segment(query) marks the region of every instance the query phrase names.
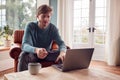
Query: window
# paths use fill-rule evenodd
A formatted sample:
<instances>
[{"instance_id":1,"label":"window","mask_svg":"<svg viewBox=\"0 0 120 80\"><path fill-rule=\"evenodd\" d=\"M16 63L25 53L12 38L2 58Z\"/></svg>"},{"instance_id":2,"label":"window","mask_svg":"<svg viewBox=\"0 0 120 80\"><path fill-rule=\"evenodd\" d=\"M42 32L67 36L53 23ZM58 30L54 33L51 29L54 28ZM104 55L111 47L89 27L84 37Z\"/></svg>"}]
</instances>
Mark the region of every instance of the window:
<instances>
[{"instance_id":1,"label":"window","mask_svg":"<svg viewBox=\"0 0 120 80\"><path fill-rule=\"evenodd\" d=\"M0 0L0 31L2 28L4 24L5 26L6 20L6 8L4 7L6 7L5 3L6 5L6 0Z\"/></svg>"},{"instance_id":2,"label":"window","mask_svg":"<svg viewBox=\"0 0 120 80\"><path fill-rule=\"evenodd\" d=\"M2 31L4 26L8 24L13 30L18 29L24 29L25 25L30 21L32 21L36 20L35 14L36 12L36 6L37 8L36 3L37 0L0 0L0 32ZM0 46L4 45L3 44L2 36L0 36Z\"/></svg>"},{"instance_id":3,"label":"window","mask_svg":"<svg viewBox=\"0 0 120 80\"><path fill-rule=\"evenodd\" d=\"M94 43L97 44L105 44L105 36L106 32L105 34L106 30L106 0L96 0L95 11L95 28L96 26L95 36Z\"/></svg>"},{"instance_id":4,"label":"window","mask_svg":"<svg viewBox=\"0 0 120 80\"><path fill-rule=\"evenodd\" d=\"M6 23L6 0L0 0L0 33L2 31L3 27ZM3 45L3 39L0 35L0 46Z\"/></svg>"},{"instance_id":5,"label":"window","mask_svg":"<svg viewBox=\"0 0 120 80\"><path fill-rule=\"evenodd\" d=\"M105 44L105 40L106 24L106 0L74 0L73 7L73 45L77 46L76 45L76 44L79 45L83 44L86 45L88 44L88 46L101 45ZM95 29L94 31L92 30Z\"/></svg>"},{"instance_id":6,"label":"window","mask_svg":"<svg viewBox=\"0 0 120 80\"><path fill-rule=\"evenodd\" d=\"M73 10L74 8L73 19L74 19L73 22L74 20L73 24L74 28L73 26L73 44L78 44L83 43L84 44L88 42L88 31L84 29L87 29L85 28L89 26L89 0L74 0L74 5L73 3L74 7Z\"/></svg>"}]
</instances>

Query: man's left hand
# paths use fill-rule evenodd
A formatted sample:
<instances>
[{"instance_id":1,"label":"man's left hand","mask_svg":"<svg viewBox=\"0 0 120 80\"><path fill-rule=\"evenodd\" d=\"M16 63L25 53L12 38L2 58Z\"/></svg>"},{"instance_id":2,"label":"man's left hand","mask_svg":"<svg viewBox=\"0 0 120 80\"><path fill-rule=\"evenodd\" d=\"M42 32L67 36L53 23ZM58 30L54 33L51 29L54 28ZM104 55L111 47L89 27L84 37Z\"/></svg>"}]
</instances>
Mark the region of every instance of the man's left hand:
<instances>
[{"instance_id":1,"label":"man's left hand","mask_svg":"<svg viewBox=\"0 0 120 80\"><path fill-rule=\"evenodd\" d=\"M63 62L65 58L66 53L64 52L60 52L60 53L55 62L58 62L60 60Z\"/></svg>"}]
</instances>

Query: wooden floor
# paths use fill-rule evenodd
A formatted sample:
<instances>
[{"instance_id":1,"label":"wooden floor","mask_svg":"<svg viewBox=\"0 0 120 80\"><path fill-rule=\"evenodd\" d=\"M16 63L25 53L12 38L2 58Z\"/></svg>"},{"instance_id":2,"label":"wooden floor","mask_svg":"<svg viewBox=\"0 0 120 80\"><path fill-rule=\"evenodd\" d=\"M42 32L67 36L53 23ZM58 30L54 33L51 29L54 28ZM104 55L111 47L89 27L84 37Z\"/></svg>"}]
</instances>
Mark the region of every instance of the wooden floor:
<instances>
[{"instance_id":1,"label":"wooden floor","mask_svg":"<svg viewBox=\"0 0 120 80\"><path fill-rule=\"evenodd\" d=\"M90 67L94 68L94 67L98 69L99 69L110 72L115 74L120 75L120 66L114 67L116 66L108 66L107 63L106 63L102 61L92 61L90 65ZM4 79L3 78L3 75L9 73L13 72L13 68L0 72L0 80Z\"/></svg>"},{"instance_id":2,"label":"wooden floor","mask_svg":"<svg viewBox=\"0 0 120 80\"><path fill-rule=\"evenodd\" d=\"M93 67L106 71L119 75L120 75L120 66L108 66L106 62L100 61L92 61L90 65L90 67Z\"/></svg>"}]
</instances>

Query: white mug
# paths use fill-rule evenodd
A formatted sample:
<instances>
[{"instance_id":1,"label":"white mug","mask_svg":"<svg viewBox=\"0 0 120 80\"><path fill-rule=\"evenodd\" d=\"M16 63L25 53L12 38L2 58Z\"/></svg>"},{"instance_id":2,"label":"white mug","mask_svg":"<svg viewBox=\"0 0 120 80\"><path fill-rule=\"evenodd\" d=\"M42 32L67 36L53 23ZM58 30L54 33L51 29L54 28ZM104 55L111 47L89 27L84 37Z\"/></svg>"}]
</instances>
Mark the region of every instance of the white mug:
<instances>
[{"instance_id":1,"label":"white mug","mask_svg":"<svg viewBox=\"0 0 120 80\"><path fill-rule=\"evenodd\" d=\"M29 70L30 74L35 75L39 73L39 69L41 68L41 64L39 63L29 63L28 66L28 72Z\"/></svg>"}]
</instances>

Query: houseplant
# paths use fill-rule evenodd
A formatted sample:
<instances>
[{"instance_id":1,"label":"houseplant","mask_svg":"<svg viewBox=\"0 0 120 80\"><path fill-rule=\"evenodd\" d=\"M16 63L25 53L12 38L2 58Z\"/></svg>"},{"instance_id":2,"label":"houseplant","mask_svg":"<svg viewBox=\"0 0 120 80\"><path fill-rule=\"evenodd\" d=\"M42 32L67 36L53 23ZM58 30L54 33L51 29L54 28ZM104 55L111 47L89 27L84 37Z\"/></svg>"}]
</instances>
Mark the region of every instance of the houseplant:
<instances>
[{"instance_id":1,"label":"houseplant","mask_svg":"<svg viewBox=\"0 0 120 80\"><path fill-rule=\"evenodd\" d=\"M13 31L14 30L10 29L9 25L5 25L1 33L0 32L0 36L2 36L5 40L4 41L4 45L5 47L9 47L11 43L10 37L12 37Z\"/></svg>"}]
</instances>

